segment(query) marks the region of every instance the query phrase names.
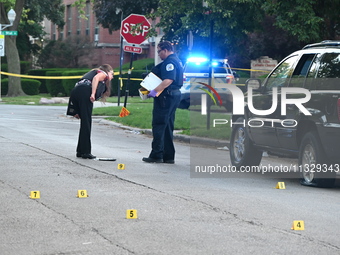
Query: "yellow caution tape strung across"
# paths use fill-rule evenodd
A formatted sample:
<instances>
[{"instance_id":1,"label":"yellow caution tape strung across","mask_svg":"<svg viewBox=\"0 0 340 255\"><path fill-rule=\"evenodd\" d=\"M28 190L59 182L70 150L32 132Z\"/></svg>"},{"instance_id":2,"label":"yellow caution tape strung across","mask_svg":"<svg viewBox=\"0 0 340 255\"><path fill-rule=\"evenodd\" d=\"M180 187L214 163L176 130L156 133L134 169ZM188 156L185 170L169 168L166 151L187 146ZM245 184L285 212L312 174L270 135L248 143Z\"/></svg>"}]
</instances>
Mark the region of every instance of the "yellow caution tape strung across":
<instances>
[{"instance_id":1,"label":"yellow caution tape strung across","mask_svg":"<svg viewBox=\"0 0 340 255\"><path fill-rule=\"evenodd\" d=\"M0 71L0 74L11 76L24 78L41 79L79 79L83 77L81 76L37 76L20 74L16 74ZM270 73L269 72L271 71L259 70L248 69L234 68L230 68L230 69L247 71L266 72ZM121 81L120 86L123 87L122 80L126 80L129 78L119 78ZM144 79L138 78L130 78L130 80L138 80L142 81ZM118 72L114 72L114 75L118 75L120 73ZM128 71L132 71L132 68L131 70Z\"/></svg>"},{"instance_id":2,"label":"yellow caution tape strung across","mask_svg":"<svg viewBox=\"0 0 340 255\"><path fill-rule=\"evenodd\" d=\"M9 76L19 77L23 78L42 79L79 79L83 77L81 76L34 76L30 75L16 74L0 71L0 75L1 74ZM117 72L113 73L116 75L119 73Z\"/></svg>"}]
</instances>

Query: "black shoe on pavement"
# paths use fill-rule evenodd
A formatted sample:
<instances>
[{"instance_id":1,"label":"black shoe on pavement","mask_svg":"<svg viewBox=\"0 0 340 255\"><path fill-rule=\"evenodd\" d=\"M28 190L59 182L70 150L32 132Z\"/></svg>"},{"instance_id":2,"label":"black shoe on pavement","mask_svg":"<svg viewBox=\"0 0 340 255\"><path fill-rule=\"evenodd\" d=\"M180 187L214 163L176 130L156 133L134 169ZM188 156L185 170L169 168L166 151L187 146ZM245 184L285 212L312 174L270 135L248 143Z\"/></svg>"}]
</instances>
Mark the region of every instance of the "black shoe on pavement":
<instances>
[{"instance_id":1,"label":"black shoe on pavement","mask_svg":"<svg viewBox=\"0 0 340 255\"><path fill-rule=\"evenodd\" d=\"M174 164L176 162L172 159L165 160L164 158L163 163L172 164Z\"/></svg>"},{"instance_id":2,"label":"black shoe on pavement","mask_svg":"<svg viewBox=\"0 0 340 255\"><path fill-rule=\"evenodd\" d=\"M84 153L86 154L82 154L81 157L84 159L93 159L97 157L95 156L90 153Z\"/></svg>"},{"instance_id":3,"label":"black shoe on pavement","mask_svg":"<svg viewBox=\"0 0 340 255\"><path fill-rule=\"evenodd\" d=\"M77 158L82 157L82 154L78 152L76 153L76 157L79 157Z\"/></svg>"},{"instance_id":4,"label":"black shoe on pavement","mask_svg":"<svg viewBox=\"0 0 340 255\"><path fill-rule=\"evenodd\" d=\"M148 157L143 157L142 161L149 163L163 163L163 159L156 159Z\"/></svg>"}]
</instances>

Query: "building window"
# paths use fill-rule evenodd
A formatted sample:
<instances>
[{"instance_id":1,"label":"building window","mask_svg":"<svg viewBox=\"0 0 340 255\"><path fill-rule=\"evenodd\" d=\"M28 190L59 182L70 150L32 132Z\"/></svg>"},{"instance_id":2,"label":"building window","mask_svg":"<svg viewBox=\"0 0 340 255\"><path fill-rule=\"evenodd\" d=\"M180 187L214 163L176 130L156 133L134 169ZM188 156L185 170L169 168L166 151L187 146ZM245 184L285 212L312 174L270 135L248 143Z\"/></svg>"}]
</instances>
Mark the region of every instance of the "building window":
<instances>
[{"instance_id":1,"label":"building window","mask_svg":"<svg viewBox=\"0 0 340 255\"><path fill-rule=\"evenodd\" d=\"M67 25L66 23L67 29L67 35L71 35L72 31L72 12L71 5L67 5L66 17Z\"/></svg>"},{"instance_id":2,"label":"building window","mask_svg":"<svg viewBox=\"0 0 340 255\"><path fill-rule=\"evenodd\" d=\"M76 8L77 20L77 35L80 35L81 33L81 27L82 23L81 20L82 20L80 16L80 14L78 8Z\"/></svg>"},{"instance_id":3,"label":"building window","mask_svg":"<svg viewBox=\"0 0 340 255\"><path fill-rule=\"evenodd\" d=\"M51 40L56 40L57 39L56 36L57 36L56 33L56 26L53 22L51 28L51 33L52 37L51 35Z\"/></svg>"},{"instance_id":4,"label":"building window","mask_svg":"<svg viewBox=\"0 0 340 255\"><path fill-rule=\"evenodd\" d=\"M87 3L86 1L86 5L85 9L86 8L85 12L86 18L86 28L85 33L86 35L90 35L90 20L91 6L89 0Z\"/></svg>"},{"instance_id":5,"label":"building window","mask_svg":"<svg viewBox=\"0 0 340 255\"><path fill-rule=\"evenodd\" d=\"M98 43L99 39L99 27L97 23L96 17L94 15L93 19L94 17L94 25L95 23L94 30L94 41Z\"/></svg>"}]
</instances>

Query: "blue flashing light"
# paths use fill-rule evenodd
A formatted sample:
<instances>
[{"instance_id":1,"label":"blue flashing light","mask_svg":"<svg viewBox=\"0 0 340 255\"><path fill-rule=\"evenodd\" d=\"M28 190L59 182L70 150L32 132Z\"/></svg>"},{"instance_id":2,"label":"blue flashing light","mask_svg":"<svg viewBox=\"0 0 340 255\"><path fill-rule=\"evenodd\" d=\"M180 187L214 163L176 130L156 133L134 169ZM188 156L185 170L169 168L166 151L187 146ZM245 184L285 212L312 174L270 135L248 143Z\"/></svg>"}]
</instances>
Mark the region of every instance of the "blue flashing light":
<instances>
[{"instance_id":1,"label":"blue flashing light","mask_svg":"<svg viewBox=\"0 0 340 255\"><path fill-rule=\"evenodd\" d=\"M212 62L212 66L218 66L218 63L216 62Z\"/></svg>"},{"instance_id":2,"label":"blue flashing light","mask_svg":"<svg viewBox=\"0 0 340 255\"><path fill-rule=\"evenodd\" d=\"M208 59L203 57L191 57L187 59L188 62L192 62L197 64L195 65L199 65L203 62L209 61L208 60Z\"/></svg>"}]
</instances>

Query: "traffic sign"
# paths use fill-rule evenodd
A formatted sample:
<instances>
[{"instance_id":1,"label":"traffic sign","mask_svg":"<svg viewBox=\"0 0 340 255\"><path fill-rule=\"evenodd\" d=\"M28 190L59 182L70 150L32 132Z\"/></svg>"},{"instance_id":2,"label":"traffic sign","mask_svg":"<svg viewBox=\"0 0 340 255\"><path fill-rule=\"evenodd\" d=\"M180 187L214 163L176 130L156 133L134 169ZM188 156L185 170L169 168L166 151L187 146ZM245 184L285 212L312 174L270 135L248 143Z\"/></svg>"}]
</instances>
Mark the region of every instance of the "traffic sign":
<instances>
[{"instance_id":1,"label":"traffic sign","mask_svg":"<svg viewBox=\"0 0 340 255\"><path fill-rule=\"evenodd\" d=\"M122 19L121 28L121 35L128 43L135 44L140 44L146 40L146 37L151 27L151 25L145 16L136 14L130 14L128 17L123 20Z\"/></svg>"},{"instance_id":2,"label":"traffic sign","mask_svg":"<svg viewBox=\"0 0 340 255\"><path fill-rule=\"evenodd\" d=\"M1 34L4 35L13 36L17 36L18 35L18 31L1 31Z\"/></svg>"},{"instance_id":3,"label":"traffic sign","mask_svg":"<svg viewBox=\"0 0 340 255\"><path fill-rule=\"evenodd\" d=\"M142 52L142 48L140 47L138 47L126 45L124 47L124 51L127 52L141 54Z\"/></svg>"}]
</instances>

